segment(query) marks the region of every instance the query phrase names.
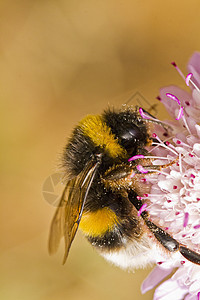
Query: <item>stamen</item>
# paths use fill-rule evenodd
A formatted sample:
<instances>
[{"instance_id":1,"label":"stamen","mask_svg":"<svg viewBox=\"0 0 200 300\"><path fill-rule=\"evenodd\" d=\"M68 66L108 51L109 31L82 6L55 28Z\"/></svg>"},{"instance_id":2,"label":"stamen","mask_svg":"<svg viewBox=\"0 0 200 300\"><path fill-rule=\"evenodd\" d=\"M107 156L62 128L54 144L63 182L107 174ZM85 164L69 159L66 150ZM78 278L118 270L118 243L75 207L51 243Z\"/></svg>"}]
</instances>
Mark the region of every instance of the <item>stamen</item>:
<instances>
[{"instance_id":1,"label":"stamen","mask_svg":"<svg viewBox=\"0 0 200 300\"><path fill-rule=\"evenodd\" d=\"M200 292L198 292L197 295L197 300L200 300Z\"/></svg>"},{"instance_id":2,"label":"stamen","mask_svg":"<svg viewBox=\"0 0 200 300\"><path fill-rule=\"evenodd\" d=\"M183 228L184 227L186 227L188 223L189 218L189 214L187 211L184 216Z\"/></svg>"},{"instance_id":3,"label":"stamen","mask_svg":"<svg viewBox=\"0 0 200 300\"><path fill-rule=\"evenodd\" d=\"M184 144L185 147L189 147L189 148L193 149L193 147L185 143L181 140L176 139L178 140L174 139L174 142L179 145L181 144L183 146Z\"/></svg>"},{"instance_id":4,"label":"stamen","mask_svg":"<svg viewBox=\"0 0 200 300\"><path fill-rule=\"evenodd\" d=\"M147 207L147 203L144 203L139 210L137 214L139 217L141 215L143 211L145 211Z\"/></svg>"},{"instance_id":5,"label":"stamen","mask_svg":"<svg viewBox=\"0 0 200 300\"><path fill-rule=\"evenodd\" d=\"M175 62L171 62L171 63L176 69L177 66Z\"/></svg>"},{"instance_id":6,"label":"stamen","mask_svg":"<svg viewBox=\"0 0 200 300\"><path fill-rule=\"evenodd\" d=\"M195 89L199 92L200 92L199 88L197 87L195 83L191 80L191 78L193 75L194 74L190 73L185 77L184 75L175 62L170 63L175 67L178 72L184 80L189 87L189 82L191 82L191 83Z\"/></svg>"},{"instance_id":7,"label":"stamen","mask_svg":"<svg viewBox=\"0 0 200 300\"><path fill-rule=\"evenodd\" d=\"M183 107L181 106L179 110L178 116L177 116L176 120L180 120L180 119L183 115Z\"/></svg>"},{"instance_id":8,"label":"stamen","mask_svg":"<svg viewBox=\"0 0 200 300\"><path fill-rule=\"evenodd\" d=\"M139 110L139 112L142 118L147 119L151 119L151 117L150 117L144 113L143 109L140 107Z\"/></svg>"},{"instance_id":9,"label":"stamen","mask_svg":"<svg viewBox=\"0 0 200 300\"><path fill-rule=\"evenodd\" d=\"M175 62L170 63L175 67L178 72L184 80L185 82L185 76L184 75Z\"/></svg>"},{"instance_id":10,"label":"stamen","mask_svg":"<svg viewBox=\"0 0 200 300\"><path fill-rule=\"evenodd\" d=\"M200 224L196 225L192 228L196 229L199 229L200 228Z\"/></svg>"},{"instance_id":11,"label":"stamen","mask_svg":"<svg viewBox=\"0 0 200 300\"><path fill-rule=\"evenodd\" d=\"M190 135L191 133L191 132L187 123L185 117L183 113L183 108L181 105L179 112L178 117L175 119L178 120L182 117L184 124ZM180 101L176 96L169 93L166 93L166 97L167 96L173 100L175 100L179 105L181 104Z\"/></svg>"},{"instance_id":12,"label":"stamen","mask_svg":"<svg viewBox=\"0 0 200 300\"><path fill-rule=\"evenodd\" d=\"M156 135L158 134L154 133L153 132L152 137L156 139L162 144L164 142Z\"/></svg>"},{"instance_id":13,"label":"stamen","mask_svg":"<svg viewBox=\"0 0 200 300\"><path fill-rule=\"evenodd\" d=\"M148 170L144 169L142 165L137 165L137 167L136 167L138 171L140 171L142 173L148 173Z\"/></svg>"},{"instance_id":14,"label":"stamen","mask_svg":"<svg viewBox=\"0 0 200 300\"><path fill-rule=\"evenodd\" d=\"M160 194L154 194L150 193L152 194L145 194L148 195L148 198L153 197L153 198L156 197L160 197L162 195Z\"/></svg>"},{"instance_id":15,"label":"stamen","mask_svg":"<svg viewBox=\"0 0 200 300\"><path fill-rule=\"evenodd\" d=\"M143 183L147 181L147 179L146 178L142 178L141 180Z\"/></svg>"},{"instance_id":16,"label":"stamen","mask_svg":"<svg viewBox=\"0 0 200 300\"><path fill-rule=\"evenodd\" d=\"M156 145L161 146L165 148L169 151L170 151L176 155L178 155L178 152L177 152L169 147L167 146L174 146L169 143L170 144L166 145L162 142L163 143L152 143L152 145ZM149 154L151 151L150 149Z\"/></svg>"},{"instance_id":17,"label":"stamen","mask_svg":"<svg viewBox=\"0 0 200 300\"><path fill-rule=\"evenodd\" d=\"M163 125L168 127L169 129L170 127L171 126L167 123L163 121L159 120L156 118L152 117L149 115L145 114L142 108L140 106L139 111L139 112L142 118L146 119L151 120L154 122L157 122L159 124L163 124Z\"/></svg>"},{"instance_id":18,"label":"stamen","mask_svg":"<svg viewBox=\"0 0 200 300\"><path fill-rule=\"evenodd\" d=\"M190 81L191 83L196 90L200 93L200 90L195 83L191 80Z\"/></svg>"},{"instance_id":19,"label":"stamen","mask_svg":"<svg viewBox=\"0 0 200 300\"><path fill-rule=\"evenodd\" d=\"M166 96L175 101L180 105L180 100L174 95L170 93L166 93Z\"/></svg>"},{"instance_id":20,"label":"stamen","mask_svg":"<svg viewBox=\"0 0 200 300\"><path fill-rule=\"evenodd\" d=\"M151 158L155 159L168 160L174 160L174 158L172 157L167 157L169 158L165 157L153 156L144 156L144 158L148 158L151 159Z\"/></svg>"},{"instance_id":21,"label":"stamen","mask_svg":"<svg viewBox=\"0 0 200 300\"><path fill-rule=\"evenodd\" d=\"M150 150L148 150L148 153L150 153L154 150L158 148L158 147L162 145L159 143L157 143L153 142L152 145L158 145L154 147ZM173 147L172 146L167 140L168 139L166 139L162 141L162 144L166 145L165 144L168 146L169 144L170 146L175 149L174 145ZM169 151L172 149L168 149ZM176 155L179 153L175 153ZM171 139L173 138L172 136Z\"/></svg>"},{"instance_id":22,"label":"stamen","mask_svg":"<svg viewBox=\"0 0 200 300\"><path fill-rule=\"evenodd\" d=\"M134 155L134 156L128 159L128 162L132 161L137 159L144 158L144 155Z\"/></svg>"},{"instance_id":23,"label":"stamen","mask_svg":"<svg viewBox=\"0 0 200 300\"><path fill-rule=\"evenodd\" d=\"M190 135L191 135L191 132L185 118L184 114L183 113L182 117L184 124Z\"/></svg>"},{"instance_id":24,"label":"stamen","mask_svg":"<svg viewBox=\"0 0 200 300\"><path fill-rule=\"evenodd\" d=\"M151 173L158 174L158 175L162 174L166 176L169 176L169 174L161 170L157 170L152 168L153 169L148 169L148 172ZM159 167L164 167L162 165Z\"/></svg>"},{"instance_id":25,"label":"stamen","mask_svg":"<svg viewBox=\"0 0 200 300\"><path fill-rule=\"evenodd\" d=\"M179 167L181 175L183 170L182 169L182 156L183 155L179 154Z\"/></svg>"},{"instance_id":26,"label":"stamen","mask_svg":"<svg viewBox=\"0 0 200 300\"><path fill-rule=\"evenodd\" d=\"M132 170L130 175L128 176L131 178L133 178L135 175L134 171Z\"/></svg>"},{"instance_id":27,"label":"stamen","mask_svg":"<svg viewBox=\"0 0 200 300\"><path fill-rule=\"evenodd\" d=\"M189 73L186 77L185 81L187 86L189 86L189 81L190 83L191 77L194 75L191 73Z\"/></svg>"},{"instance_id":28,"label":"stamen","mask_svg":"<svg viewBox=\"0 0 200 300\"><path fill-rule=\"evenodd\" d=\"M152 135L153 137L157 137L155 138L160 142L158 143L153 142L152 145L155 145L162 146L168 150L172 152L176 155L178 155L178 151L177 153L175 146L170 143L170 142L166 140L162 141L154 132ZM148 151L149 153L153 151L150 151L152 150ZM154 149L157 148L156 146ZM174 150L174 151L172 150L173 148Z\"/></svg>"}]
</instances>

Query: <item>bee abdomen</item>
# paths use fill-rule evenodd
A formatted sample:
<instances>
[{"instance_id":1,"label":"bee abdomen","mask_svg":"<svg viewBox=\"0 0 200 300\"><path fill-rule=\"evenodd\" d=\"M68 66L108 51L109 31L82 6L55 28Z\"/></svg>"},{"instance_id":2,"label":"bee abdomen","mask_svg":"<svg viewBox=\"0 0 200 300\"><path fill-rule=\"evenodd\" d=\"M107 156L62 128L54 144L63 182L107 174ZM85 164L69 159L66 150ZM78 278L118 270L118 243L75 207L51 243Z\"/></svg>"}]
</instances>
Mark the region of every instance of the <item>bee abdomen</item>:
<instances>
[{"instance_id":1,"label":"bee abdomen","mask_svg":"<svg viewBox=\"0 0 200 300\"><path fill-rule=\"evenodd\" d=\"M83 212L82 218L79 227L83 232L86 235L94 238L96 237L100 237L104 236L107 232L112 231L116 225L121 221L119 219L116 215L109 207L102 207L104 208L100 208L95 211L87 211Z\"/></svg>"},{"instance_id":2,"label":"bee abdomen","mask_svg":"<svg viewBox=\"0 0 200 300\"><path fill-rule=\"evenodd\" d=\"M123 245L122 237L118 229L116 227L115 229L111 231L107 231L103 236L99 236L95 237L87 236L88 241L91 243L93 247L97 248L97 250L102 251L117 250L124 246Z\"/></svg>"}]
</instances>

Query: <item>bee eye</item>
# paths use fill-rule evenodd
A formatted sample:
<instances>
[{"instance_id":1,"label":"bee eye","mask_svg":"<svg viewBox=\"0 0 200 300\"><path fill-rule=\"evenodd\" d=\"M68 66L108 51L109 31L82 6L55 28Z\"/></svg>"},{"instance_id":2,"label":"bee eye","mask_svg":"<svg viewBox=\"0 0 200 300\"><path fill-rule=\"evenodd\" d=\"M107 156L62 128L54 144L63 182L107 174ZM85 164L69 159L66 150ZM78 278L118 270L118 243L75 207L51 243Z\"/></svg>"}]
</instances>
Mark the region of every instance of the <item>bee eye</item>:
<instances>
[{"instance_id":1,"label":"bee eye","mask_svg":"<svg viewBox=\"0 0 200 300\"><path fill-rule=\"evenodd\" d=\"M136 126L133 128L126 129L124 132L122 132L120 136L122 140L126 140L126 141L139 139L141 135L141 133L138 127Z\"/></svg>"},{"instance_id":2,"label":"bee eye","mask_svg":"<svg viewBox=\"0 0 200 300\"><path fill-rule=\"evenodd\" d=\"M140 140L142 140L143 136L142 132L140 130L137 126L135 126L130 128L123 130L125 131L121 131L120 135L121 141L122 146L126 149L129 154L135 153L138 146L139 145L137 145Z\"/></svg>"}]
</instances>

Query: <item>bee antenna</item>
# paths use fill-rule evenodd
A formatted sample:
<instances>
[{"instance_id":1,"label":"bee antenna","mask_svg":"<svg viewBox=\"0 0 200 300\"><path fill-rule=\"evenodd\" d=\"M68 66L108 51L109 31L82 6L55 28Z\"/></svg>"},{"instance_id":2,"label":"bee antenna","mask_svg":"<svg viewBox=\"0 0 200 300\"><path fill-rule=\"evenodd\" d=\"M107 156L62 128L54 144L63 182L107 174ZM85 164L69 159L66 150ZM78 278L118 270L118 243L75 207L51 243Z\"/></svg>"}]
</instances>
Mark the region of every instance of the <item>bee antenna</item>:
<instances>
[{"instance_id":1,"label":"bee antenna","mask_svg":"<svg viewBox=\"0 0 200 300\"><path fill-rule=\"evenodd\" d=\"M168 124L165 122L161 121L157 119L152 115L148 112L142 108L141 107L137 107L138 112L142 118L148 122L154 123L160 125L168 132L169 130L173 131L172 127Z\"/></svg>"}]
</instances>

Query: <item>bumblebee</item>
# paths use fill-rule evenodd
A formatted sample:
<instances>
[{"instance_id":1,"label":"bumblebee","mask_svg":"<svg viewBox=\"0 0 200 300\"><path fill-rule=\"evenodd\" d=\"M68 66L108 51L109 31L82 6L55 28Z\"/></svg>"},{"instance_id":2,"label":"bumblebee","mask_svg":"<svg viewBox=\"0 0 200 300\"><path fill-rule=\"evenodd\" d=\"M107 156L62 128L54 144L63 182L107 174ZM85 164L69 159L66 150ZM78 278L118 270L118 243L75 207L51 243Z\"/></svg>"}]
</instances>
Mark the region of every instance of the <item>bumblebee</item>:
<instances>
[{"instance_id":1,"label":"bumblebee","mask_svg":"<svg viewBox=\"0 0 200 300\"><path fill-rule=\"evenodd\" d=\"M152 126L152 121L142 118L138 109L129 107L118 111L109 109L101 115L89 115L82 119L74 130L64 151L63 158L63 163L67 176L67 183L51 225L49 243L49 251L51 255L57 251L61 238L64 237L65 243L65 251L63 263L65 263L78 228L82 230L89 242L106 259L123 268L134 268L143 267L150 262L154 262L155 256L172 253L178 251L187 259L200 265L200 255L182 245L156 224L150 221L148 211L142 211L143 202L140 198L144 193L148 193L149 185L145 183L145 176L138 168L138 164L148 170L153 169L157 172L162 166L153 166L151 158L143 158L147 152L146 147L152 144L151 130ZM139 155L137 161L129 161L129 157Z\"/></svg>"}]
</instances>

